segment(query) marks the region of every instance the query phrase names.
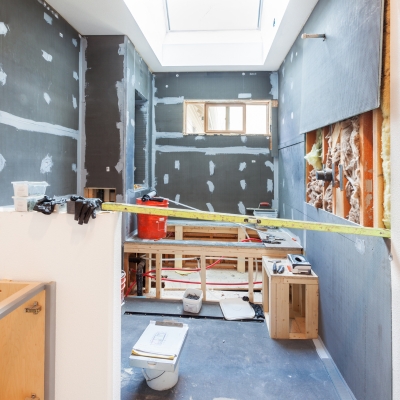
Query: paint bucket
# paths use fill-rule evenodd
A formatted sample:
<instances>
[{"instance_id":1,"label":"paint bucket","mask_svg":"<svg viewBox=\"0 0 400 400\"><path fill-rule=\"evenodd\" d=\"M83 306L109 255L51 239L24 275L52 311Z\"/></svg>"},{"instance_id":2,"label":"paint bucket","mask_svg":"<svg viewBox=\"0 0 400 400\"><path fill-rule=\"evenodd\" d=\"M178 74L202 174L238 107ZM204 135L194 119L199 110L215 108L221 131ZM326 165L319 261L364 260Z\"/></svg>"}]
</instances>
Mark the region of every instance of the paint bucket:
<instances>
[{"instance_id":1,"label":"paint bucket","mask_svg":"<svg viewBox=\"0 0 400 400\"><path fill-rule=\"evenodd\" d=\"M167 371L145 368L147 369L143 369L143 374L149 387L154 390L160 391L167 390L175 386L178 380L179 374L179 360L174 371Z\"/></svg>"},{"instance_id":2,"label":"paint bucket","mask_svg":"<svg viewBox=\"0 0 400 400\"><path fill-rule=\"evenodd\" d=\"M166 237L167 231L167 216L161 216L141 214L137 214L138 226L138 237L144 239L161 239ZM168 208L168 200L164 200L161 202L149 200L144 202L140 199L136 199L136 204L140 205L156 207L161 207Z\"/></svg>"}]
</instances>

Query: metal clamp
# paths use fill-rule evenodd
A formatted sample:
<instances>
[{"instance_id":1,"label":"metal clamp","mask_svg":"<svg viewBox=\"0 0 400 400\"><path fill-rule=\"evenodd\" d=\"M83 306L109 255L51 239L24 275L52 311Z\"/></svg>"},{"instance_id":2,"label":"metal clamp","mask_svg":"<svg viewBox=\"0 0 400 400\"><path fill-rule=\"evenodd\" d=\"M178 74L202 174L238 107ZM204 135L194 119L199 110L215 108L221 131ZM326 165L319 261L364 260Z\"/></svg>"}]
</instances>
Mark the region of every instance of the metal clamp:
<instances>
[{"instance_id":1,"label":"metal clamp","mask_svg":"<svg viewBox=\"0 0 400 400\"><path fill-rule=\"evenodd\" d=\"M38 303L36 300L32 305L32 306L25 308L25 312L28 313L38 314L41 310L42 308ZM33 398L37 398L35 397L30 397ZM33 394L32 396L34 396Z\"/></svg>"}]
</instances>

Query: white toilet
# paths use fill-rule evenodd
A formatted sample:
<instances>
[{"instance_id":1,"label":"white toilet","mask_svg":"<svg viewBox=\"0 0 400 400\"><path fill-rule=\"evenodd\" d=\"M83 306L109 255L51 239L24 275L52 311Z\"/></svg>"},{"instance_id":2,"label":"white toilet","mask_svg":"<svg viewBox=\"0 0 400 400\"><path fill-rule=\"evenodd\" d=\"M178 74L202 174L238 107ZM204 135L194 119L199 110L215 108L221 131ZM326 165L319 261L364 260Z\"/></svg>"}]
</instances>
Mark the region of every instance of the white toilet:
<instances>
[{"instance_id":1,"label":"white toilet","mask_svg":"<svg viewBox=\"0 0 400 400\"><path fill-rule=\"evenodd\" d=\"M187 335L188 325L171 321L150 321L148 326L139 339L133 347L130 357L130 366L142 368L144 376L149 387L155 390L161 391L169 389L176 385L179 375L179 361L182 348Z\"/></svg>"}]
</instances>

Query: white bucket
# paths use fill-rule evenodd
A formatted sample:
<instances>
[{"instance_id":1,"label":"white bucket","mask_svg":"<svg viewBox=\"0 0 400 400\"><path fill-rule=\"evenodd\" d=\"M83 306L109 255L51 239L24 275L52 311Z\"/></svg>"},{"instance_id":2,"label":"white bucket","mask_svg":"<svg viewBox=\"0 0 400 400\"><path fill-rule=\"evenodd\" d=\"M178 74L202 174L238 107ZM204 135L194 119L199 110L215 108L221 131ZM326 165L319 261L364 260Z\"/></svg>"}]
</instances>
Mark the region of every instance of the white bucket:
<instances>
[{"instance_id":1,"label":"white bucket","mask_svg":"<svg viewBox=\"0 0 400 400\"><path fill-rule=\"evenodd\" d=\"M147 383L150 388L155 390L160 391L166 390L172 388L177 383L179 374L179 364L178 362L173 372L146 368L142 370Z\"/></svg>"}]
</instances>

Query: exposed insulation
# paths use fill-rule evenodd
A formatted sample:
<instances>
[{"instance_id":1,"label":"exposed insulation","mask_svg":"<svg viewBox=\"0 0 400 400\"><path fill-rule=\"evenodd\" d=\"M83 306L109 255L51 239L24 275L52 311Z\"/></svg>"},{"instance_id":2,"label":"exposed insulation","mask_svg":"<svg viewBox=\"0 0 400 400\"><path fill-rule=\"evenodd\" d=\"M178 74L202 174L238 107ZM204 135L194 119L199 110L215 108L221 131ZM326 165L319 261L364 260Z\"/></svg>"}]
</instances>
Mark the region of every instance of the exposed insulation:
<instances>
[{"instance_id":1,"label":"exposed insulation","mask_svg":"<svg viewBox=\"0 0 400 400\"><path fill-rule=\"evenodd\" d=\"M317 208L322 208L323 200L323 194L324 182L319 180L316 180L316 171L314 168L309 174L309 181L307 185L307 196L309 200L308 203L312 205Z\"/></svg>"},{"instance_id":2,"label":"exposed insulation","mask_svg":"<svg viewBox=\"0 0 400 400\"><path fill-rule=\"evenodd\" d=\"M348 181L345 188L347 198L350 204L349 214L346 218L350 221L357 223L360 223L360 168L359 164L360 160L359 141L359 117L355 117L341 122L341 157L344 168L344 174Z\"/></svg>"},{"instance_id":3,"label":"exposed insulation","mask_svg":"<svg viewBox=\"0 0 400 400\"><path fill-rule=\"evenodd\" d=\"M385 11L383 35L383 60L382 73L381 96L381 105L383 121L382 122L382 150L381 154L382 160L382 167L384 178L384 198L383 223L387 229L391 229L391 189L390 185L391 179L390 148L390 0L385 0Z\"/></svg>"},{"instance_id":4,"label":"exposed insulation","mask_svg":"<svg viewBox=\"0 0 400 400\"><path fill-rule=\"evenodd\" d=\"M316 134L316 141L314 145L312 147L311 151L304 157L309 164L313 166L313 168L317 170L321 170L322 168L322 156L321 158L322 150L322 136L321 129L319 129Z\"/></svg>"},{"instance_id":5,"label":"exposed insulation","mask_svg":"<svg viewBox=\"0 0 400 400\"><path fill-rule=\"evenodd\" d=\"M325 210L329 212L332 212L332 183L330 183L325 190L325 192L323 198L323 205Z\"/></svg>"}]
</instances>

